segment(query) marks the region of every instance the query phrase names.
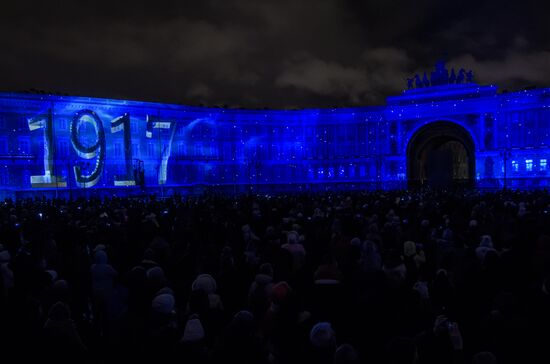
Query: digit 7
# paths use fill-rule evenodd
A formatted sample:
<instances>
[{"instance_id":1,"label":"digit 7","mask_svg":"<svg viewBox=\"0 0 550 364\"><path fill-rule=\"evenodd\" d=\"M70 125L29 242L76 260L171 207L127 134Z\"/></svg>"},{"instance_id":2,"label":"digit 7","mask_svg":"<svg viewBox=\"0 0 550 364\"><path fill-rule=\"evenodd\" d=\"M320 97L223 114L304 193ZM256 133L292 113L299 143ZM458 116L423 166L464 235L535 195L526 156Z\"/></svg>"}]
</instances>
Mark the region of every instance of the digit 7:
<instances>
[{"instance_id":1,"label":"digit 7","mask_svg":"<svg viewBox=\"0 0 550 364\"><path fill-rule=\"evenodd\" d=\"M170 156L171 152L171 147L173 139L175 134L176 128L176 121L162 121L158 118L153 116L147 115L146 134L147 138L153 138L153 129L159 129L158 134L160 140L161 134L164 134L164 140L168 135L168 142L161 145L161 158L158 171L158 184L162 185L166 184L167 178L167 172L168 160ZM168 132L166 133L161 133L162 129Z\"/></svg>"}]
</instances>

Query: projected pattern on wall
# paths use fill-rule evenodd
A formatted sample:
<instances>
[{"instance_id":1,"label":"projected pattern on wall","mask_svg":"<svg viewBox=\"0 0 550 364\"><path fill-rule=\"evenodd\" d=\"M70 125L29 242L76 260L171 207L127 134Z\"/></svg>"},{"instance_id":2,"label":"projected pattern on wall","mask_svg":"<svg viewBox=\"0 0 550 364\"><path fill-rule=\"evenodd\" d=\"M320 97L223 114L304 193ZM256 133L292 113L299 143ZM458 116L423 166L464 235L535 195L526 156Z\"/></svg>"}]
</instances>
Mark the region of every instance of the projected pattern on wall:
<instances>
[{"instance_id":1,"label":"projected pattern on wall","mask_svg":"<svg viewBox=\"0 0 550 364\"><path fill-rule=\"evenodd\" d=\"M550 157L550 88L498 94L496 86L480 86L472 82L410 89L397 96L388 98L387 106L337 109L271 110L250 110L192 107L131 101L6 93L0 95L0 184L2 190L114 188L207 185L297 185L339 182L370 183L373 187L399 188L407 185L407 148L409 140L422 127L438 121L454 122L470 133L475 149L475 180L478 186L502 186L505 180L512 187L548 186L548 161Z\"/></svg>"}]
</instances>

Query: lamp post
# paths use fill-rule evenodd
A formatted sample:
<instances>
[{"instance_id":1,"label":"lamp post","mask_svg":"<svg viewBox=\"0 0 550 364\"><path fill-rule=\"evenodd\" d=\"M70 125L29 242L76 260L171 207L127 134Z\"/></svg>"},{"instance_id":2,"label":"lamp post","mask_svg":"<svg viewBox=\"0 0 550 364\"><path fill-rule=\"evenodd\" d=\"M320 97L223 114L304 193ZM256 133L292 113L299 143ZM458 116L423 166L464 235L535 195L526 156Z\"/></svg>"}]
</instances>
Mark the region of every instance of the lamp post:
<instances>
[{"instance_id":1,"label":"lamp post","mask_svg":"<svg viewBox=\"0 0 550 364\"><path fill-rule=\"evenodd\" d=\"M376 184L376 188L377 190L381 190L382 184L382 168L385 157L383 154L377 154L375 162L376 164Z\"/></svg>"},{"instance_id":2,"label":"lamp post","mask_svg":"<svg viewBox=\"0 0 550 364\"><path fill-rule=\"evenodd\" d=\"M78 166L80 168L81 176L83 173L83 171L88 169L91 163L78 160L74 160L74 165ZM85 196L87 200L88 195L87 190L87 182L86 178L83 178L82 186L85 191Z\"/></svg>"},{"instance_id":3,"label":"lamp post","mask_svg":"<svg viewBox=\"0 0 550 364\"><path fill-rule=\"evenodd\" d=\"M67 161L67 181L69 189L69 196L71 202L73 199L72 191L71 176L70 160L68 158Z\"/></svg>"},{"instance_id":4,"label":"lamp post","mask_svg":"<svg viewBox=\"0 0 550 364\"><path fill-rule=\"evenodd\" d=\"M502 149L500 154L503 159L503 169L504 177L503 190L506 190L507 188L507 161L510 156L511 153L510 152L507 148L503 148L505 149Z\"/></svg>"}]
</instances>

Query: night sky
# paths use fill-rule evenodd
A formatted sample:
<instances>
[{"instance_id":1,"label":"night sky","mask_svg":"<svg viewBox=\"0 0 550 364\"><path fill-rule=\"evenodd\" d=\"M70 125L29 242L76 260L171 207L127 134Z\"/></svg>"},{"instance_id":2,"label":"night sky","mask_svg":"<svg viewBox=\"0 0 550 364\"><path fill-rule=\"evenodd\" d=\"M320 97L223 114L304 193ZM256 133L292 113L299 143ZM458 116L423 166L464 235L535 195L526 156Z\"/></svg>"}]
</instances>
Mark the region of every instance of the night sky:
<instances>
[{"instance_id":1,"label":"night sky","mask_svg":"<svg viewBox=\"0 0 550 364\"><path fill-rule=\"evenodd\" d=\"M550 86L550 4L537 0L505 1L380 0L368 1L336 0L240 0L150 1L147 7L135 1L49 1L3 1L0 11L0 91L44 90L63 94L167 102L194 105L259 108L333 107L383 104L386 96L397 94L406 87L406 78L416 73L430 72L436 59L446 56L449 67L473 69L477 83L494 84L511 91L531 86Z\"/></svg>"}]
</instances>

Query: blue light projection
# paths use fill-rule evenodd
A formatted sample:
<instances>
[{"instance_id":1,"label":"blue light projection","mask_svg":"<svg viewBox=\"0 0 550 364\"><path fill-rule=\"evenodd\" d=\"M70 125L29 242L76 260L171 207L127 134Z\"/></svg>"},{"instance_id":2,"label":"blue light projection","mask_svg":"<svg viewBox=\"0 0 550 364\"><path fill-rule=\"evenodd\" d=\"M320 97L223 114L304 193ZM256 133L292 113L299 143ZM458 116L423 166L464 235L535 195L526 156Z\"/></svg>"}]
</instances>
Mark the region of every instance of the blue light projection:
<instances>
[{"instance_id":1,"label":"blue light projection","mask_svg":"<svg viewBox=\"0 0 550 364\"><path fill-rule=\"evenodd\" d=\"M451 122L466 131L473 141L475 169L473 179L478 187L500 188L504 186L518 188L545 187L549 185L550 131L550 89L533 89L510 93L499 93L496 86L483 86L463 80L465 73L461 71L459 84L453 69L453 83L440 77L436 86L422 84L412 89L413 79L409 79L409 89L396 96L388 97L386 106L331 109L277 110L249 110L193 107L119 100L8 93L0 93L0 191L4 194L19 191L115 190L121 193L139 188L185 188L191 186L227 186L241 191L251 188L255 190L301 189L313 186L341 185L391 189L406 187L409 178L407 150L414 135L437 122Z\"/></svg>"}]
</instances>

